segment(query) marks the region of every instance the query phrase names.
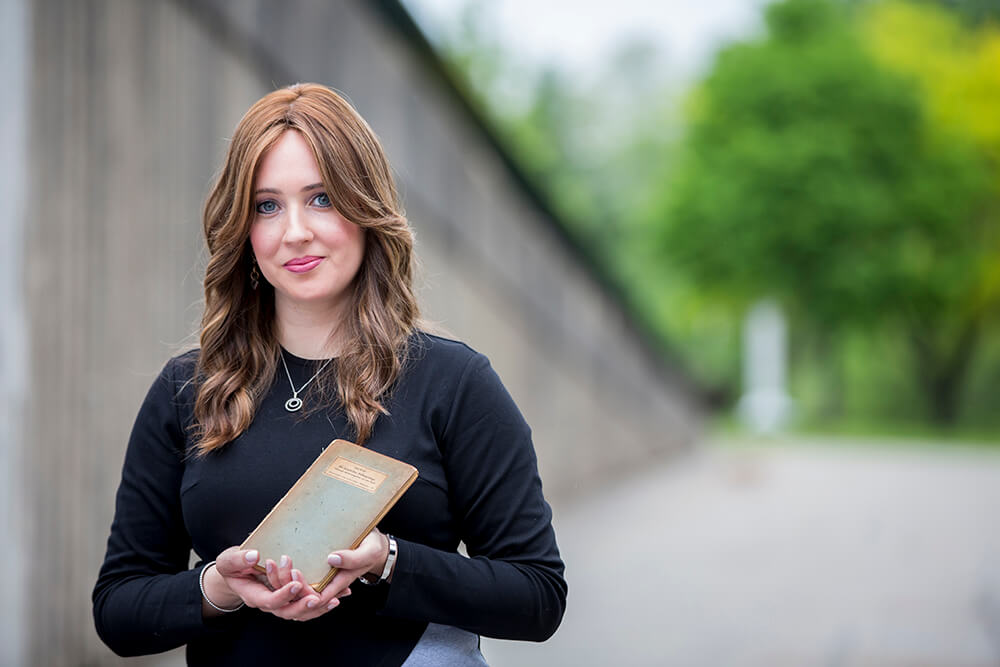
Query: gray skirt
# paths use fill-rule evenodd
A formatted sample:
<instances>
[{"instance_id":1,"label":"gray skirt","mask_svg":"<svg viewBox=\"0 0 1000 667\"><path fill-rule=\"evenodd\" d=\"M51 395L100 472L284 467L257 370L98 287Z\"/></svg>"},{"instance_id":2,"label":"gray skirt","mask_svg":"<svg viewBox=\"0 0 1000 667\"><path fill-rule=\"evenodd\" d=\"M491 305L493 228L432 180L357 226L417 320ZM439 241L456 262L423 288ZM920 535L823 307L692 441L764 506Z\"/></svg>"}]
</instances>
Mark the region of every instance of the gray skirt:
<instances>
[{"instance_id":1,"label":"gray skirt","mask_svg":"<svg viewBox=\"0 0 1000 667\"><path fill-rule=\"evenodd\" d=\"M430 623L402 667L440 667L444 665L451 667L489 667L479 649L479 635L451 626Z\"/></svg>"}]
</instances>

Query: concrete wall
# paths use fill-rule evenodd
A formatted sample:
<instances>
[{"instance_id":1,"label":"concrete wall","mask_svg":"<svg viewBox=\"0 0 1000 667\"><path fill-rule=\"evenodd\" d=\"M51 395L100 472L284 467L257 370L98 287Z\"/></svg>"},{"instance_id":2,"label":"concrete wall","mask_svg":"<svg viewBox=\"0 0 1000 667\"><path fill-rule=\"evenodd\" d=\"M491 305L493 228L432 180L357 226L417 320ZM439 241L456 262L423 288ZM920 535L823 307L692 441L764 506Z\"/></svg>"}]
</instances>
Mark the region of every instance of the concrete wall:
<instances>
[{"instance_id":1,"label":"concrete wall","mask_svg":"<svg viewBox=\"0 0 1000 667\"><path fill-rule=\"evenodd\" d=\"M3 131L28 141L13 145L22 173L6 164L3 187L23 194L24 207L3 224L11 256L0 263L5 304L2 377L5 414L3 460L22 472L23 482L2 491L6 522L30 592L0 608L0 629L17 637L0 657L27 664L113 664L116 660L98 641L91 626L89 594L103 553L128 430L141 398L166 358L195 339L204 256L200 234L200 208L233 127L250 103L275 87L299 80L325 83L345 92L378 132L396 169L424 264L422 298L426 314L489 356L533 426L546 489L555 498L567 498L608 476L690 443L697 424L688 394L656 365L617 304L510 171L481 130L400 26L398 10L358 0L273 2L72 0L9 1L0 16L22 16L25 37L5 43L2 61L24 64L10 103L23 114Z\"/></svg>"},{"instance_id":2,"label":"concrete wall","mask_svg":"<svg viewBox=\"0 0 1000 667\"><path fill-rule=\"evenodd\" d=\"M9 577L4 592L6 610L0 613L0 665L17 665L24 662L25 626L21 613L24 607L27 586L25 552L27 547L24 488L21 472L23 468L23 432L27 394L26 326L24 295L24 226L28 180L24 167L28 159L28 105L23 102L27 99L31 51L31 36L29 28L29 9L25 0L7 0L0 3L0 23L9 33L0 43L0 60L4 69L3 98L0 102L0 146L4 147L5 159L0 160L0 201L5 203L5 212L0 217L0 231L4 242L0 244L0 337L0 535L4 536L4 561L15 576Z\"/></svg>"}]
</instances>

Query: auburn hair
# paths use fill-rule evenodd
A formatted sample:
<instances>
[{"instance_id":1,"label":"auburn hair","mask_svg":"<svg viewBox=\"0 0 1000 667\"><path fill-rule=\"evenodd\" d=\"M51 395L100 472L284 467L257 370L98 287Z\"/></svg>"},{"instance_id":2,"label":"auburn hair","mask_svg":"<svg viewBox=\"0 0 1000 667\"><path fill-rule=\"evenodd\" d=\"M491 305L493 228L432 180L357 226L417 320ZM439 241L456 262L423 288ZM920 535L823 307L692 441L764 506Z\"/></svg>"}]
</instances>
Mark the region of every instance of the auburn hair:
<instances>
[{"instance_id":1,"label":"auburn hair","mask_svg":"<svg viewBox=\"0 0 1000 667\"><path fill-rule=\"evenodd\" d=\"M251 285L252 253L248 239L255 212L254 179L261 159L285 131L299 131L314 154L326 192L339 214L365 231L365 251L338 334L344 342L337 358L314 384L324 403L339 401L355 431L354 438L360 444L368 439L378 414L386 412L382 402L406 362L409 335L414 331L419 314L413 288L413 234L401 208L388 161L374 132L348 102L326 86L304 83L274 91L256 102L241 119L231 140L225 163L205 203L202 222L209 255L204 282L205 305L195 377L197 388L194 410L195 453L205 454L233 440L248 428L280 364L273 288L261 279L257 290Z\"/></svg>"}]
</instances>

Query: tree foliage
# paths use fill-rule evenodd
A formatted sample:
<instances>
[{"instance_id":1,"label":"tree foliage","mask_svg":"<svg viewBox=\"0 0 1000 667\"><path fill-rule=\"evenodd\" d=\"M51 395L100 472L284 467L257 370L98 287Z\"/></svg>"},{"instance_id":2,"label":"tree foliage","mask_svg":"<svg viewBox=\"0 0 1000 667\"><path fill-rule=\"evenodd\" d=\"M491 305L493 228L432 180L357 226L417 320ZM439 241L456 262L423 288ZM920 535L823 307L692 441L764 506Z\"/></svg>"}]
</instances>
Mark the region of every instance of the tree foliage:
<instances>
[{"instance_id":1,"label":"tree foliage","mask_svg":"<svg viewBox=\"0 0 1000 667\"><path fill-rule=\"evenodd\" d=\"M698 284L719 293L751 299L770 294L783 298L801 326L824 332L852 326L900 328L913 347L916 374L939 421L954 418L958 392L976 341L998 299L987 290L997 258L996 173L972 135L947 130L946 118L959 125L973 112L948 105L945 94L937 105L919 81L942 87L956 84L938 71L921 79L885 65L893 57L905 61L894 48L897 30L882 31L884 60L876 56L846 5L828 0L785 0L766 9L767 36L725 49L692 99L690 123L677 168L654 212L664 261L678 266ZM942 31L957 29L926 9L925 26ZM977 132L988 138L993 127L985 121Z\"/></svg>"}]
</instances>

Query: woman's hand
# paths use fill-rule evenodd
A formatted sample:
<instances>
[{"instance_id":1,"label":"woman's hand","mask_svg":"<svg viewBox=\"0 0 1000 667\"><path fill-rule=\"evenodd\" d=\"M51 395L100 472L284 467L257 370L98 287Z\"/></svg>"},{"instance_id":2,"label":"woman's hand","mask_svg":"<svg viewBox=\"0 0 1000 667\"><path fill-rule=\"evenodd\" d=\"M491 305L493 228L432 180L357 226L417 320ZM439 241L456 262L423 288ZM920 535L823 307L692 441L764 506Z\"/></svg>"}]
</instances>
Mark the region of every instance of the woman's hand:
<instances>
[{"instance_id":1,"label":"woman's hand","mask_svg":"<svg viewBox=\"0 0 1000 667\"><path fill-rule=\"evenodd\" d=\"M345 589L357 578L367 573L373 575L377 578L381 576L389 553L388 537L376 528L370 532L356 549L332 552L328 558L328 564L340 569L324 591Z\"/></svg>"},{"instance_id":2,"label":"woman's hand","mask_svg":"<svg viewBox=\"0 0 1000 667\"><path fill-rule=\"evenodd\" d=\"M337 590L327 587L322 594L317 593L306 583L298 570L293 569L291 559L285 556L277 563L270 559L265 562L266 573L262 576L254 567L260 557L256 551L244 551L232 546L217 557L215 566L205 573L205 583L206 593L219 607L231 601L234 607L242 601L248 606L268 612L285 619L303 621L318 617L338 606L339 598L350 595L350 589ZM215 599L218 594L222 601Z\"/></svg>"}]
</instances>

